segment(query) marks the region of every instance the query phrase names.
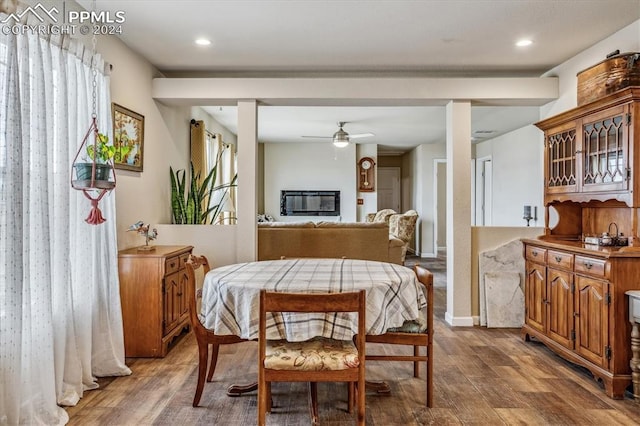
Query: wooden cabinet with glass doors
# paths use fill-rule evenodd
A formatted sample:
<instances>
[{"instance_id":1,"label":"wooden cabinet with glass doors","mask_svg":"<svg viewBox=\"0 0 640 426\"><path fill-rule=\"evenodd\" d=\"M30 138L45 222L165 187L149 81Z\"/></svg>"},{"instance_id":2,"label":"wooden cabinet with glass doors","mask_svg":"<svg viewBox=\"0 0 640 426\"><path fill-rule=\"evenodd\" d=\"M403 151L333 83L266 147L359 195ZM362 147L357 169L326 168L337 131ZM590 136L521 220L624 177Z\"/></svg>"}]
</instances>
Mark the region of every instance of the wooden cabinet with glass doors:
<instances>
[{"instance_id":1,"label":"wooden cabinet with glass doors","mask_svg":"<svg viewBox=\"0 0 640 426\"><path fill-rule=\"evenodd\" d=\"M633 194L634 184L638 186L638 180L632 181L632 170L639 161L633 155L634 151L630 143L639 120L634 120L639 110L640 88L630 88L619 93L550 118L536 124L545 134L545 203L566 201L570 200L579 202L617 200L630 205L638 205L638 196Z\"/></svg>"},{"instance_id":2,"label":"wooden cabinet with glass doors","mask_svg":"<svg viewBox=\"0 0 640 426\"><path fill-rule=\"evenodd\" d=\"M600 99L546 119L536 124L544 133L544 177L545 233L536 239L524 239L525 275L525 324L521 332L526 340L535 338L563 357L586 368L603 384L607 395L614 398L623 398L627 387L631 384L628 308L625 291L640 288L640 282L637 278L640 262L640 87L629 87ZM606 245L602 237L605 232L612 234L626 244Z\"/></svg>"}]
</instances>

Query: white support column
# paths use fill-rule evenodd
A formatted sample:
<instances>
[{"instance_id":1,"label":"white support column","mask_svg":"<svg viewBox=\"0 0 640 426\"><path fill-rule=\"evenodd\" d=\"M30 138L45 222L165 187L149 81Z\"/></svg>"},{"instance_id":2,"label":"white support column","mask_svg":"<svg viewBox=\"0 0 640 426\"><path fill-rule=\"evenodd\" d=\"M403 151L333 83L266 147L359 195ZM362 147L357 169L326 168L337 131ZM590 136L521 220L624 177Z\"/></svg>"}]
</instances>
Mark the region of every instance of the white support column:
<instances>
[{"instance_id":1,"label":"white support column","mask_svg":"<svg viewBox=\"0 0 640 426\"><path fill-rule=\"evenodd\" d=\"M469 101L450 101L446 107L447 196L447 307L445 318L448 323L453 326L473 326L473 318L471 312L471 172L470 168L471 160L471 105Z\"/></svg>"},{"instance_id":2,"label":"white support column","mask_svg":"<svg viewBox=\"0 0 640 426\"><path fill-rule=\"evenodd\" d=\"M237 136L238 152L237 157L238 161L237 214L236 255L237 262L245 262L257 260L257 178L256 174L258 145L257 128L258 109L256 100L243 100L238 102L238 132Z\"/></svg>"}]
</instances>

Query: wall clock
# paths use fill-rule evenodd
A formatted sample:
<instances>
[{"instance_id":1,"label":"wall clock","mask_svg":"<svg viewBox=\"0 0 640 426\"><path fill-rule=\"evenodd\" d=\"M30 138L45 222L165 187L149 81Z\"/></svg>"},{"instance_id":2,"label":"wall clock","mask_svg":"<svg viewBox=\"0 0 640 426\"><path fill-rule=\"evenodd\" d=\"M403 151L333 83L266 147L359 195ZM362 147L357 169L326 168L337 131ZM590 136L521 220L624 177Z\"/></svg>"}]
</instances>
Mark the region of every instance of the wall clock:
<instances>
[{"instance_id":1,"label":"wall clock","mask_svg":"<svg viewBox=\"0 0 640 426\"><path fill-rule=\"evenodd\" d=\"M375 163L373 159L369 157L363 157L358 163L359 185L359 191L366 192L371 192L375 190L375 171L374 169Z\"/></svg>"}]
</instances>

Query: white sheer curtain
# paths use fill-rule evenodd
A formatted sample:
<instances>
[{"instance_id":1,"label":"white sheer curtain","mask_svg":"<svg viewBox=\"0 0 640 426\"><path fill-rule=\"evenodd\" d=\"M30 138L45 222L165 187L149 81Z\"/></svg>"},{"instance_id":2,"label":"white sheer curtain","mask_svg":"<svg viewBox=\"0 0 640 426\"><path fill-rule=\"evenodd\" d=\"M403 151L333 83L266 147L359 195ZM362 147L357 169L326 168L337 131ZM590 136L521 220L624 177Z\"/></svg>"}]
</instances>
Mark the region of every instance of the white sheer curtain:
<instances>
[{"instance_id":1,"label":"white sheer curtain","mask_svg":"<svg viewBox=\"0 0 640 426\"><path fill-rule=\"evenodd\" d=\"M70 188L71 162L89 126L92 108L92 91L91 52L66 40L48 40L31 34L9 35L0 32L0 424L65 424L68 420L67 412L58 405L75 405L85 390L97 387L95 376L127 375L131 372L125 365L117 263L115 196L112 192L101 200L100 207L108 221L96 227L83 222L90 209L89 201L79 192ZM96 75L98 128L103 133L111 134L109 78L100 72ZM94 58L100 71L105 66L99 58Z\"/></svg>"}]
</instances>

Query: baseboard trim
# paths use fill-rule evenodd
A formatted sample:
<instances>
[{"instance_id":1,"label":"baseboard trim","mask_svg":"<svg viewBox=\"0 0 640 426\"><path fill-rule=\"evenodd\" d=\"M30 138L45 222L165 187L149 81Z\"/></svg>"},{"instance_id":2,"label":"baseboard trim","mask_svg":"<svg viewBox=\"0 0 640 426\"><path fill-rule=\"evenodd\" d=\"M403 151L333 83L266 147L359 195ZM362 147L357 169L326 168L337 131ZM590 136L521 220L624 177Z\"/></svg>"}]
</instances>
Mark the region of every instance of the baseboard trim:
<instances>
[{"instance_id":1,"label":"baseboard trim","mask_svg":"<svg viewBox=\"0 0 640 426\"><path fill-rule=\"evenodd\" d=\"M455 327L471 327L475 325L476 321L473 316L463 317L453 317L449 312L445 312L445 320L450 326Z\"/></svg>"},{"instance_id":2,"label":"baseboard trim","mask_svg":"<svg viewBox=\"0 0 640 426\"><path fill-rule=\"evenodd\" d=\"M422 258L437 258L437 254L435 253L423 253L419 256Z\"/></svg>"}]
</instances>

